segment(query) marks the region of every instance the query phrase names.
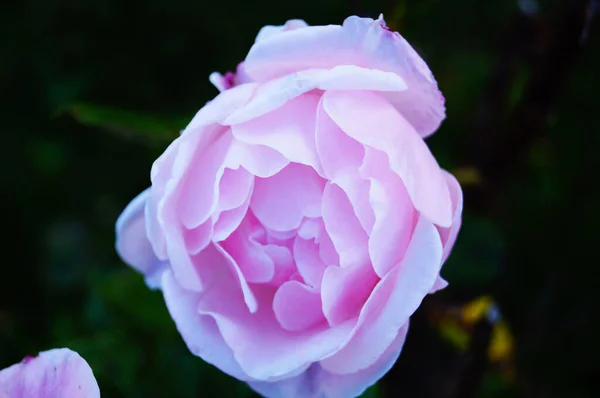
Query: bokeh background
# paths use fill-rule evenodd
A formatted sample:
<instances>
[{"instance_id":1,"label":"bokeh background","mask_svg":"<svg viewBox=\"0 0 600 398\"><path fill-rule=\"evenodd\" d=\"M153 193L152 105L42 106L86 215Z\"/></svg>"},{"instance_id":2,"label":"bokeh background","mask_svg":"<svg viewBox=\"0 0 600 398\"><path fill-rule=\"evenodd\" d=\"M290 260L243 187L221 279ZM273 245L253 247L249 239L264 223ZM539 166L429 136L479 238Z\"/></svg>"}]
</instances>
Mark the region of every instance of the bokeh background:
<instances>
[{"instance_id":1,"label":"bokeh background","mask_svg":"<svg viewBox=\"0 0 600 398\"><path fill-rule=\"evenodd\" d=\"M599 1L563 0L321 0L285 1L145 0L19 0L0 5L0 160L1 180L0 369L38 351L65 345L77 351L93 366L104 397L253 397L251 390L189 354L166 311L160 292L149 292L139 275L120 262L114 251L114 222L128 201L149 185L150 165L199 108L218 93L206 80L210 72L231 70L244 58L261 26L300 17L311 24L341 23L348 14L375 17L382 11L391 26L407 38L430 65L447 100L447 120L428 143L442 166L456 174L465 189L464 225L454 251L441 273L451 284L444 292L427 298L413 320L404 352L391 372L364 396L373 397L512 397L595 397L600 369L598 288L600 204L600 79L600 26L593 24Z\"/></svg>"}]
</instances>

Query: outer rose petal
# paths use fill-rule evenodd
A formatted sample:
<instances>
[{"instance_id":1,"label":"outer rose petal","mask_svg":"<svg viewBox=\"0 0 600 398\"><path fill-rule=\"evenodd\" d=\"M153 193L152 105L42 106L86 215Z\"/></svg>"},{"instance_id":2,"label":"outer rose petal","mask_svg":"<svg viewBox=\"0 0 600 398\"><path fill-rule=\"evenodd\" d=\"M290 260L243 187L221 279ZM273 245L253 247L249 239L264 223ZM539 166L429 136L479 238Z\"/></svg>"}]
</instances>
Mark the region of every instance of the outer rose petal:
<instances>
[{"instance_id":1,"label":"outer rose petal","mask_svg":"<svg viewBox=\"0 0 600 398\"><path fill-rule=\"evenodd\" d=\"M35 358L29 358L4 370L0 371L0 395L4 394L10 398L62 398L66 397L73 398L100 398L99 388L93 374L92 370L85 360L75 352L65 348L42 352Z\"/></svg>"},{"instance_id":2,"label":"outer rose petal","mask_svg":"<svg viewBox=\"0 0 600 398\"><path fill-rule=\"evenodd\" d=\"M389 272L378 284L363 307L356 327L341 349L333 355L321 361L321 365L326 369L334 373L349 374L371 366L385 351L392 342L400 329L417 308L433 286L441 267L442 248L438 233L433 225L421 216L403 261Z\"/></svg>"},{"instance_id":3,"label":"outer rose petal","mask_svg":"<svg viewBox=\"0 0 600 398\"><path fill-rule=\"evenodd\" d=\"M288 31L293 30L304 28L309 26L305 21L298 19L294 19L292 20L288 20L284 25L280 26L267 25L260 29L254 42L258 42L277 35Z\"/></svg>"},{"instance_id":4,"label":"outer rose petal","mask_svg":"<svg viewBox=\"0 0 600 398\"><path fill-rule=\"evenodd\" d=\"M119 217L116 224L116 249L122 260L140 272L145 276L147 284L152 288L158 288L160 284L161 273L168 267L168 263L160 260L155 256L154 252L146 233L145 210L146 201L150 191L150 187L131 201Z\"/></svg>"},{"instance_id":5,"label":"outer rose petal","mask_svg":"<svg viewBox=\"0 0 600 398\"><path fill-rule=\"evenodd\" d=\"M242 123L260 116L280 107L288 101L314 89L325 90L357 90L402 91L407 89L407 85L402 78L393 73L364 68L352 65L341 65L331 69L312 69L300 71L268 82L260 86L256 91L253 97L247 104L231 114L223 123L230 125Z\"/></svg>"},{"instance_id":6,"label":"outer rose petal","mask_svg":"<svg viewBox=\"0 0 600 398\"><path fill-rule=\"evenodd\" d=\"M248 383L254 390L268 398L283 398L292 397L315 398L339 398L358 397L369 387L375 383L388 372L396 361L400 353L406 337L409 323L407 322L400 330L394 341L380 358L374 364L367 368L352 374L335 374L324 369L318 364L314 364L305 372L295 377L272 383L252 382Z\"/></svg>"},{"instance_id":7,"label":"outer rose petal","mask_svg":"<svg viewBox=\"0 0 600 398\"><path fill-rule=\"evenodd\" d=\"M444 100L428 67L411 46L398 34L383 28L385 24L382 18L375 20L353 16L345 20L343 26L334 25L309 27L283 33L258 42L252 47L245 61L246 71L253 80L263 82L296 72L316 68L328 69L340 65L355 65L360 67L392 72L403 78L409 89L405 91L391 94L387 97L421 135L426 136L434 132L445 117Z\"/></svg>"},{"instance_id":8,"label":"outer rose petal","mask_svg":"<svg viewBox=\"0 0 600 398\"><path fill-rule=\"evenodd\" d=\"M252 380L249 376L244 373L235 360L232 352L223 339L214 321L211 317L199 314L197 307L200 297L200 293L184 290L178 285L171 272L167 270L162 277L162 288L166 304L171 316L175 322L179 331L192 354L202 357L207 362L217 367L224 372L243 381Z\"/></svg>"},{"instance_id":9,"label":"outer rose petal","mask_svg":"<svg viewBox=\"0 0 600 398\"><path fill-rule=\"evenodd\" d=\"M214 318L225 341L232 350L237 361L246 374L257 380L270 381L286 378L303 371L312 363L335 352L353 328L355 321L350 321L333 328L324 325L300 332L289 332L282 329L274 314L271 305L275 291L273 287L253 285L258 305L258 311L252 314L246 308L239 288L231 276L225 273L220 277L219 289L208 289L201 297L198 306L200 313Z\"/></svg>"},{"instance_id":10,"label":"outer rose petal","mask_svg":"<svg viewBox=\"0 0 600 398\"><path fill-rule=\"evenodd\" d=\"M455 242L461 225L463 204L463 194L460 185L454 176L444 170L444 175L446 179L450 192L453 208L453 218L452 225L447 228L437 227L444 247L443 261L445 262L448 257Z\"/></svg>"},{"instance_id":11,"label":"outer rose petal","mask_svg":"<svg viewBox=\"0 0 600 398\"><path fill-rule=\"evenodd\" d=\"M425 143L403 116L380 96L376 93L364 91L329 91L324 94L324 107L327 113L344 132L361 143L388 154L391 169L402 179L416 209L437 225L447 227L452 223L452 205L448 186L442 171Z\"/></svg>"}]
</instances>

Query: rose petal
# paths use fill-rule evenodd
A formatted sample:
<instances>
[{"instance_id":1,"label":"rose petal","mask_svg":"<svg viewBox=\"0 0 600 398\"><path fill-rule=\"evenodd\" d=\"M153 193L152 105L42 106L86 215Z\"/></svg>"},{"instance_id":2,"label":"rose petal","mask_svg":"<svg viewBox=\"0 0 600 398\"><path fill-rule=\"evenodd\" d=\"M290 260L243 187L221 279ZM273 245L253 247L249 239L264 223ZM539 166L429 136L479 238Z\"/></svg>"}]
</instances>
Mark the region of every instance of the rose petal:
<instances>
[{"instance_id":1,"label":"rose petal","mask_svg":"<svg viewBox=\"0 0 600 398\"><path fill-rule=\"evenodd\" d=\"M209 219L212 213L216 210L219 196L219 184L224 172L223 165L233 139L230 132L223 132L206 148L198 147L193 159L190 163L185 177L181 182L181 189L178 210L182 224L189 229L193 229Z\"/></svg>"},{"instance_id":2,"label":"rose petal","mask_svg":"<svg viewBox=\"0 0 600 398\"><path fill-rule=\"evenodd\" d=\"M250 386L260 394L268 398L293 397L343 398L361 396L365 390L376 382L389 371L397 359L404 343L408 329L408 321L401 329L394 341L382 356L371 366L355 373L346 375L331 373L325 370L317 363L298 376L275 382L249 382Z\"/></svg>"},{"instance_id":3,"label":"rose petal","mask_svg":"<svg viewBox=\"0 0 600 398\"><path fill-rule=\"evenodd\" d=\"M322 209L324 225L340 258L340 265L345 266L368 264L370 261L368 251L368 237L359 222L347 197L341 189L335 185L328 183L325 187L323 195Z\"/></svg>"},{"instance_id":4,"label":"rose petal","mask_svg":"<svg viewBox=\"0 0 600 398\"><path fill-rule=\"evenodd\" d=\"M386 101L376 93L368 92L341 92L329 91L324 94L324 108L337 125L347 134L363 144L384 152L389 156L390 167L403 181L416 209L437 225L447 227L452 223L452 207L449 191L443 173L424 142L411 125Z\"/></svg>"},{"instance_id":5,"label":"rose petal","mask_svg":"<svg viewBox=\"0 0 600 398\"><path fill-rule=\"evenodd\" d=\"M247 281L251 283L265 283L271 281L275 272L275 266L273 261L266 253L262 246L253 239L251 235L252 230L257 221L249 214L242 222L238 228L230 235L230 237L221 244L223 248L235 261Z\"/></svg>"},{"instance_id":6,"label":"rose petal","mask_svg":"<svg viewBox=\"0 0 600 398\"><path fill-rule=\"evenodd\" d=\"M215 123L223 124L224 120L241 107L248 103L258 86L256 83L246 83L223 91L215 98L200 109L185 129L183 134L197 130Z\"/></svg>"},{"instance_id":7,"label":"rose petal","mask_svg":"<svg viewBox=\"0 0 600 398\"><path fill-rule=\"evenodd\" d=\"M319 255L319 246L315 243L313 239L307 240L298 236L294 241L293 250L293 254L298 272L301 276L306 284L320 291L322 277L326 267Z\"/></svg>"},{"instance_id":8,"label":"rose petal","mask_svg":"<svg viewBox=\"0 0 600 398\"><path fill-rule=\"evenodd\" d=\"M264 226L274 231L285 231L298 228L304 216L309 217L318 217L321 213L321 205L324 182L312 168L298 164L292 163L277 174L267 179L256 178L253 195L250 206L256 216Z\"/></svg>"},{"instance_id":9,"label":"rose petal","mask_svg":"<svg viewBox=\"0 0 600 398\"><path fill-rule=\"evenodd\" d=\"M445 116L444 100L428 67L412 47L397 33L384 29L385 23L383 19L375 20L353 16L346 19L343 25L315 26L283 33L255 43L245 60L246 70L253 80L263 82L308 69L329 69L341 65L351 65L383 71L392 72L405 81L409 89L386 93L388 98L421 135L427 136L436 130Z\"/></svg>"},{"instance_id":10,"label":"rose petal","mask_svg":"<svg viewBox=\"0 0 600 398\"><path fill-rule=\"evenodd\" d=\"M256 91L252 99L245 105L225 119L224 124L233 125L245 122L266 114L280 107L289 101L313 90L375 90L392 92L406 90L406 84L402 78L392 73L358 67L353 65L341 65L331 69L313 69L303 70L264 83Z\"/></svg>"},{"instance_id":11,"label":"rose petal","mask_svg":"<svg viewBox=\"0 0 600 398\"><path fill-rule=\"evenodd\" d=\"M223 281L223 286L219 289L214 289L205 293L199 305L200 313L208 315L214 318L224 339L234 352L234 356L245 373L256 379L274 381L280 378L288 378L291 374L304 371L310 364L336 351L341 341L345 339L353 326L353 322L348 322L336 328L331 328L325 325L300 332L289 332L282 329L274 314L271 304L275 291L270 287L257 287L258 312L251 314L246 310L238 287L231 281Z\"/></svg>"},{"instance_id":12,"label":"rose petal","mask_svg":"<svg viewBox=\"0 0 600 398\"><path fill-rule=\"evenodd\" d=\"M315 130L316 109L320 98L315 95L304 95L289 101L282 106L266 114L244 123L232 126L232 131L235 138L248 144L263 145L274 149L279 152L289 161L304 164L320 170L320 164L315 145Z\"/></svg>"},{"instance_id":13,"label":"rose petal","mask_svg":"<svg viewBox=\"0 0 600 398\"><path fill-rule=\"evenodd\" d=\"M400 329L417 308L433 286L441 267L442 248L438 233L434 226L424 218L420 217L403 261L389 272L377 285L361 311L357 325L340 350L333 355L321 361L321 365L327 370L334 373L347 374L353 373L371 366L381 356L394 340Z\"/></svg>"},{"instance_id":14,"label":"rose petal","mask_svg":"<svg viewBox=\"0 0 600 398\"><path fill-rule=\"evenodd\" d=\"M446 179L450 192L453 208L453 220L451 226L447 228L437 227L444 247L443 261L445 262L449 255L455 242L461 226L463 203L463 194L460 185L454 176L444 171L444 175Z\"/></svg>"},{"instance_id":15,"label":"rose petal","mask_svg":"<svg viewBox=\"0 0 600 398\"><path fill-rule=\"evenodd\" d=\"M298 19L294 19L292 20L288 20L284 25L280 26L267 25L260 29L259 33L257 35L255 42L261 41L273 36L292 30L308 27L308 25L305 21Z\"/></svg>"},{"instance_id":16,"label":"rose petal","mask_svg":"<svg viewBox=\"0 0 600 398\"><path fill-rule=\"evenodd\" d=\"M369 238L369 252L375 272L381 277L385 276L402 258L410 241L418 216L415 210L402 181L398 176L390 170L387 155L371 148L367 148L364 164L361 168L361 175L371 180L369 195L370 206L374 212L376 220Z\"/></svg>"},{"instance_id":17,"label":"rose petal","mask_svg":"<svg viewBox=\"0 0 600 398\"><path fill-rule=\"evenodd\" d=\"M325 322L325 318L321 309L321 297L318 291L304 284L297 281L289 281L282 284L277 290L273 299L273 308L275 316L282 328L289 331L300 331L308 329Z\"/></svg>"},{"instance_id":18,"label":"rose petal","mask_svg":"<svg viewBox=\"0 0 600 398\"><path fill-rule=\"evenodd\" d=\"M289 164L289 161L278 152L271 148L261 145L250 145L234 139L230 147L224 162L225 167L236 169L241 166L255 176L263 178L271 177L276 174Z\"/></svg>"},{"instance_id":19,"label":"rose petal","mask_svg":"<svg viewBox=\"0 0 600 398\"><path fill-rule=\"evenodd\" d=\"M369 193L370 181L361 179L358 173L358 169L362 165L365 154L365 149L363 145L351 138L336 125L323 108L323 98L322 96L317 112L316 145L323 167L326 176L346 193L356 215L364 230L370 235L373 226L375 217L369 202Z\"/></svg>"},{"instance_id":20,"label":"rose petal","mask_svg":"<svg viewBox=\"0 0 600 398\"><path fill-rule=\"evenodd\" d=\"M146 220L144 211L147 199L151 188L148 188L131 201L123 211L116 222L116 250L123 261L131 266L144 275L148 286L154 289L159 287L162 272L168 267L168 263L157 258L149 241L146 232Z\"/></svg>"},{"instance_id":21,"label":"rose petal","mask_svg":"<svg viewBox=\"0 0 600 398\"><path fill-rule=\"evenodd\" d=\"M223 339L214 321L211 317L199 314L197 307L201 294L183 289L175 280L171 272L166 272L162 278L162 288L167 308L187 346L191 353L200 357L205 361L217 367L229 375L244 381L252 379L243 372L234 358L232 352ZM225 269L220 269L219 272L229 272Z\"/></svg>"},{"instance_id":22,"label":"rose petal","mask_svg":"<svg viewBox=\"0 0 600 398\"><path fill-rule=\"evenodd\" d=\"M212 236L212 240L215 242L220 242L225 240L237 229L244 218L247 214L251 198L251 194L249 194L244 203L238 207L230 210L225 211L220 213L214 225Z\"/></svg>"},{"instance_id":23,"label":"rose petal","mask_svg":"<svg viewBox=\"0 0 600 398\"><path fill-rule=\"evenodd\" d=\"M29 359L0 371L0 392L11 398L60 398L64 397L75 398L100 398L100 391L91 368L79 354L68 349L64 348L41 352L37 357Z\"/></svg>"},{"instance_id":24,"label":"rose petal","mask_svg":"<svg viewBox=\"0 0 600 398\"><path fill-rule=\"evenodd\" d=\"M379 281L378 277L373 270L369 263L344 267L330 266L325 269L322 279L321 291L323 306L323 312L328 322L332 326L336 326L350 319L358 316L362 307Z\"/></svg>"}]
</instances>

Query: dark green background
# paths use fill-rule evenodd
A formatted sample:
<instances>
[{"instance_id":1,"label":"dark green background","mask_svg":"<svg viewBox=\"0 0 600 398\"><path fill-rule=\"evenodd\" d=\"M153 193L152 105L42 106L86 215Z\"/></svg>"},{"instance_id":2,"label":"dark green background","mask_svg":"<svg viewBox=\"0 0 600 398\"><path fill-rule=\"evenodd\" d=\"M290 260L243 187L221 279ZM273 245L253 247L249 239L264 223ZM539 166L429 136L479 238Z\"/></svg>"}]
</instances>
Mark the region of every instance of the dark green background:
<instances>
[{"instance_id":1,"label":"dark green background","mask_svg":"<svg viewBox=\"0 0 600 398\"><path fill-rule=\"evenodd\" d=\"M249 390L188 353L165 309L161 294L147 290L140 276L120 262L113 250L114 222L126 203L149 184L150 166L172 137L206 101L218 93L206 80L210 72L231 70L245 56L261 26L300 17L311 24L339 24L351 13L376 18L380 11L418 49L432 69L447 100L447 120L428 143L444 168L475 167L483 183L465 187L464 225L453 255L442 272L451 287L427 301L415 317L403 355L388 376L370 394L383 397L592 397L599 372L597 269L600 265L598 253L600 137L600 50L598 27L590 24L588 40L578 40L585 23L585 1L379 0L228 1L20 0L0 5L1 180L0 369L20 360L24 355L65 345L80 352L94 368L104 397L251 397ZM470 366L478 351L458 353L426 322L428 308L465 302L481 294L493 294L516 339L515 381L503 381L495 367ZM537 4L537 12L527 17L519 6ZM89 108L89 104L110 107L110 112ZM485 330L472 332L485 338ZM136 114L152 115L147 121Z\"/></svg>"}]
</instances>

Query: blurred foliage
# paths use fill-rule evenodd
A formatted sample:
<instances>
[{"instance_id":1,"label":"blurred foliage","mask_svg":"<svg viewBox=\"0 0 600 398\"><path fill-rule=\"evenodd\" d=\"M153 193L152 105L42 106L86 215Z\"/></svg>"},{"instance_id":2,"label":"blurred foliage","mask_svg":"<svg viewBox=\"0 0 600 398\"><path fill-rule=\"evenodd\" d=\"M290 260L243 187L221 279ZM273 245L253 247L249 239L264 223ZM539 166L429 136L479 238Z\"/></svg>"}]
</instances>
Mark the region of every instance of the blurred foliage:
<instances>
[{"instance_id":1,"label":"blurred foliage","mask_svg":"<svg viewBox=\"0 0 600 398\"><path fill-rule=\"evenodd\" d=\"M465 211L461 235L442 273L451 286L426 300L413 319L402 357L381 383L365 392L364 397L453 397L457 382L466 376L476 329L493 301L503 317L490 328L489 363L476 390L478 397L593 397L600 353L595 320L599 312L594 273L598 263L597 227L600 223L600 190L594 176L600 165L599 101L600 40L593 28L568 74L538 133L518 130L512 120L530 104L529 88L541 78L533 59L547 50L549 37L568 16L560 8L571 1L400 0L283 2L272 0L233 3L194 0L137 2L110 0L24 0L3 3L0 15L0 87L2 91L2 199L6 237L2 240L3 268L0 293L0 369L21 359L24 355L63 345L79 351L92 365L105 397L253 397L255 393L189 353L168 315L160 293L146 289L143 278L120 262L113 250L115 220L128 201L148 186L151 163L194 115L217 92L208 81L209 72L233 70L246 53L261 26L301 17L311 24L341 23L351 13L374 17L380 13L415 46L433 70L447 101L447 120L428 143L443 168L454 171L465 188ZM528 138L526 146L520 141L502 157L509 161L483 171L477 164L516 131ZM553 75L544 84L559 86L558 77Z\"/></svg>"}]
</instances>

